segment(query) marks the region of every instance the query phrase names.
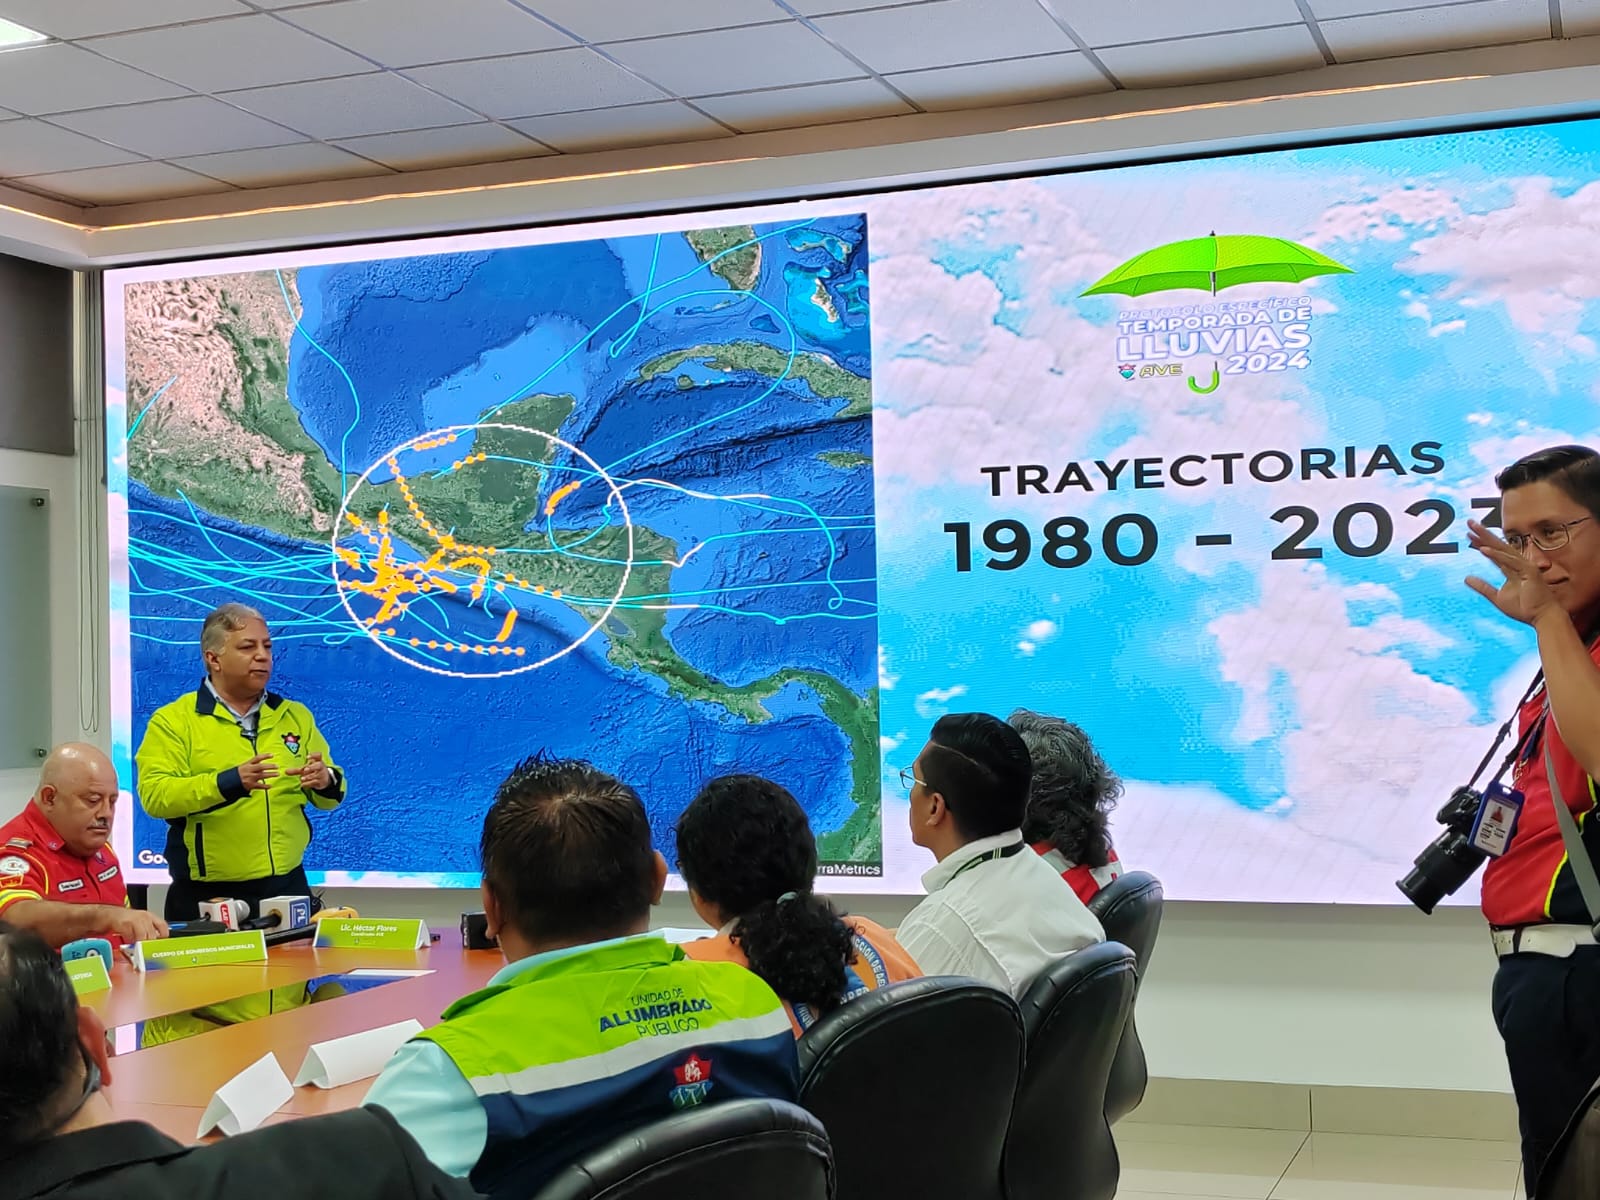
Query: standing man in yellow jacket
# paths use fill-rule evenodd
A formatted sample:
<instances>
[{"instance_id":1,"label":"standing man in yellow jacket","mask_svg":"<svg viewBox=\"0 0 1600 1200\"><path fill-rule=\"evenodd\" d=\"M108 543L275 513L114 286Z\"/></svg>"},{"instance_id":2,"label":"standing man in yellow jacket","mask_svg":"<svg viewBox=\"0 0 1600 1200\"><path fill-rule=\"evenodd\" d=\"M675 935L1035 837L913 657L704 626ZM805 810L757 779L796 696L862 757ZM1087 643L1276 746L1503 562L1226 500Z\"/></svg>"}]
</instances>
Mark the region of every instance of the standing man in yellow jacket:
<instances>
[{"instance_id":1,"label":"standing man in yellow jacket","mask_svg":"<svg viewBox=\"0 0 1600 1200\"><path fill-rule=\"evenodd\" d=\"M222 896L256 903L277 895L310 895L302 860L313 833L304 806L333 809L345 798L345 782L308 708L267 690L273 665L271 634L260 612L232 602L207 615L202 627L201 648L207 676L198 689L160 708L152 716L136 756L139 799L149 816L169 822L165 856L173 882L164 905L167 920L194 919L200 902Z\"/></svg>"}]
</instances>

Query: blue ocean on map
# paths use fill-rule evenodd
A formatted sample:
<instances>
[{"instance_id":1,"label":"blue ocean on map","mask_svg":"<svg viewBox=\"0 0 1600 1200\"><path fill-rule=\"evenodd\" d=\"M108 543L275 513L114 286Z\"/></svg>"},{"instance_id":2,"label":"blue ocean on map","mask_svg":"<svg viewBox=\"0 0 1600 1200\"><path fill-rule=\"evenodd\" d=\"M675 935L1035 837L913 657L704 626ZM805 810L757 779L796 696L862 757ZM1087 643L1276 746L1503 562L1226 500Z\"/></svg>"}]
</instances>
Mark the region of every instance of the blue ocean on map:
<instances>
[{"instance_id":1,"label":"blue ocean on map","mask_svg":"<svg viewBox=\"0 0 1600 1200\"><path fill-rule=\"evenodd\" d=\"M680 559L671 574L664 636L680 659L719 685L738 687L787 671L820 672L862 698L878 685L871 412L839 395L818 394L800 371L729 368L716 353L766 354L771 362L825 364L870 381L866 218L847 216L756 227L760 272L736 288L680 233L303 267L291 275L302 308L290 348L288 394L300 422L341 477L348 501L396 476L387 459L400 449L406 471L442 472L488 437L501 407L541 394L573 398L561 428L540 430L579 451L550 450L549 478L582 483L551 528L603 532L631 524L671 540ZM797 793L819 835L840 828L852 814L851 742L807 683L791 680L762 701L770 719L752 721L710 698L685 699L655 672L613 663L607 625L538 669L486 679L449 674L460 662L425 643L386 652L344 609L328 545L295 540L152 492L135 478L129 485L135 746L154 707L200 685L199 618L215 604L236 598L261 608L273 628L277 659L272 689L310 705L351 782L350 799L336 814L313 814L312 870L451 873L475 871L477 831L495 785L520 757L540 751L589 759L637 786L648 805L659 845L671 860L673 821L706 777L733 770L770 775ZM563 649L587 629L579 609L551 604L547 618L517 627L534 658ZM249 589L219 587L209 563L248 568ZM401 450L422 434L464 426L449 447ZM159 849L165 830L139 813L136 844ZM501 616L493 594L471 618L488 629ZM646 363L694 351L671 369L646 378ZM394 560L417 563L422 549L408 546Z\"/></svg>"}]
</instances>

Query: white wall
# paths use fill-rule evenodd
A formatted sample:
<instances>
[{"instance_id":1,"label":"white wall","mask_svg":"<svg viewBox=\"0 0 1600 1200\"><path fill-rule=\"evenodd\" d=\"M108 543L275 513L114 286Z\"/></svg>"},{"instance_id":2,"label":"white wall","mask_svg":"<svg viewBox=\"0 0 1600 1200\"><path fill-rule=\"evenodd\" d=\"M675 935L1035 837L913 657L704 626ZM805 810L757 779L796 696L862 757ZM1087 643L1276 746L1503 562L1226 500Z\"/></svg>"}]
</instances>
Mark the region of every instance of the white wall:
<instances>
[{"instance_id":1,"label":"white wall","mask_svg":"<svg viewBox=\"0 0 1600 1200\"><path fill-rule=\"evenodd\" d=\"M50 628L48 632L54 684L49 695L38 697L38 702L50 707L52 740L58 742L85 736L85 723L80 720L79 664L90 660L79 652L85 640L79 622L80 545L77 459L69 457L29 453L0 448L0 484L48 491L50 562L39 565L5 561L0 569L24 572L36 578L38 585L49 589ZM20 809L34 787L34 770L0 770L0 820L7 819ZM104 707L97 698L85 699L84 708Z\"/></svg>"}]
</instances>

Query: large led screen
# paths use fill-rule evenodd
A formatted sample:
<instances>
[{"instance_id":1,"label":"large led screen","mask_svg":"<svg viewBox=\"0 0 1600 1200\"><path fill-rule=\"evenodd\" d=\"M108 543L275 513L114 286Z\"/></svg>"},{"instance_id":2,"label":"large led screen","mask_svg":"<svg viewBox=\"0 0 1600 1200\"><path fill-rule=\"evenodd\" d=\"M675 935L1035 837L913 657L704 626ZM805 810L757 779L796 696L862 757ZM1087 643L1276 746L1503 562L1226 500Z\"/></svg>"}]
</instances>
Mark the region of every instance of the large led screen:
<instances>
[{"instance_id":1,"label":"large led screen","mask_svg":"<svg viewBox=\"0 0 1600 1200\"><path fill-rule=\"evenodd\" d=\"M1123 861L1158 873L1177 898L1401 903L1393 886L1533 670L1532 641L1461 583L1483 565L1465 544L1466 519L1497 520L1493 472L1530 448L1596 437L1600 123L1578 122L1143 166L730 211L143 267L106 275L116 763L136 797L133 753L152 710L200 684L199 620L227 599L262 609L278 646L273 689L311 706L351 784L342 809L314 815L309 865L328 883L472 885L480 817L509 765L537 749L589 758L639 788L670 862L674 820L706 777L733 770L766 773L791 788L810 812L830 890L916 893L931 859L910 842L900 777L943 712L1027 707L1080 722L1127 785L1112 826ZM136 878L162 879L165 826L140 814L118 836Z\"/></svg>"}]
</instances>

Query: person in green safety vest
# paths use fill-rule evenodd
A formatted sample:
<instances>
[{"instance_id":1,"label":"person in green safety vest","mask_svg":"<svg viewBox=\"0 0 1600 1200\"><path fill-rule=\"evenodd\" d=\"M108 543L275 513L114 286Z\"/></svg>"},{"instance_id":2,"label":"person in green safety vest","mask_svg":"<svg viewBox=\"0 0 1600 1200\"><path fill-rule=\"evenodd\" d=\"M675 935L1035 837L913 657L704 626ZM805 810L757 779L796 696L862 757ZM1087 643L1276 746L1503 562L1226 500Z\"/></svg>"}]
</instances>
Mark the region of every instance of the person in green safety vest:
<instances>
[{"instance_id":1,"label":"person in green safety vest","mask_svg":"<svg viewBox=\"0 0 1600 1200\"><path fill-rule=\"evenodd\" d=\"M401 1048L373 1084L365 1103L388 1110L439 1166L495 1200L528 1197L571 1160L643 1124L701 1104L755 1097L795 1100L798 1083L794 1040L784 1005L765 982L737 963L694 961L649 928L650 910L663 893L667 864L653 847L647 814L634 788L584 762L533 757L520 764L502 784L484 822L481 843L483 909L508 963L483 989L454 1003L439 1023Z\"/></svg>"}]
</instances>

